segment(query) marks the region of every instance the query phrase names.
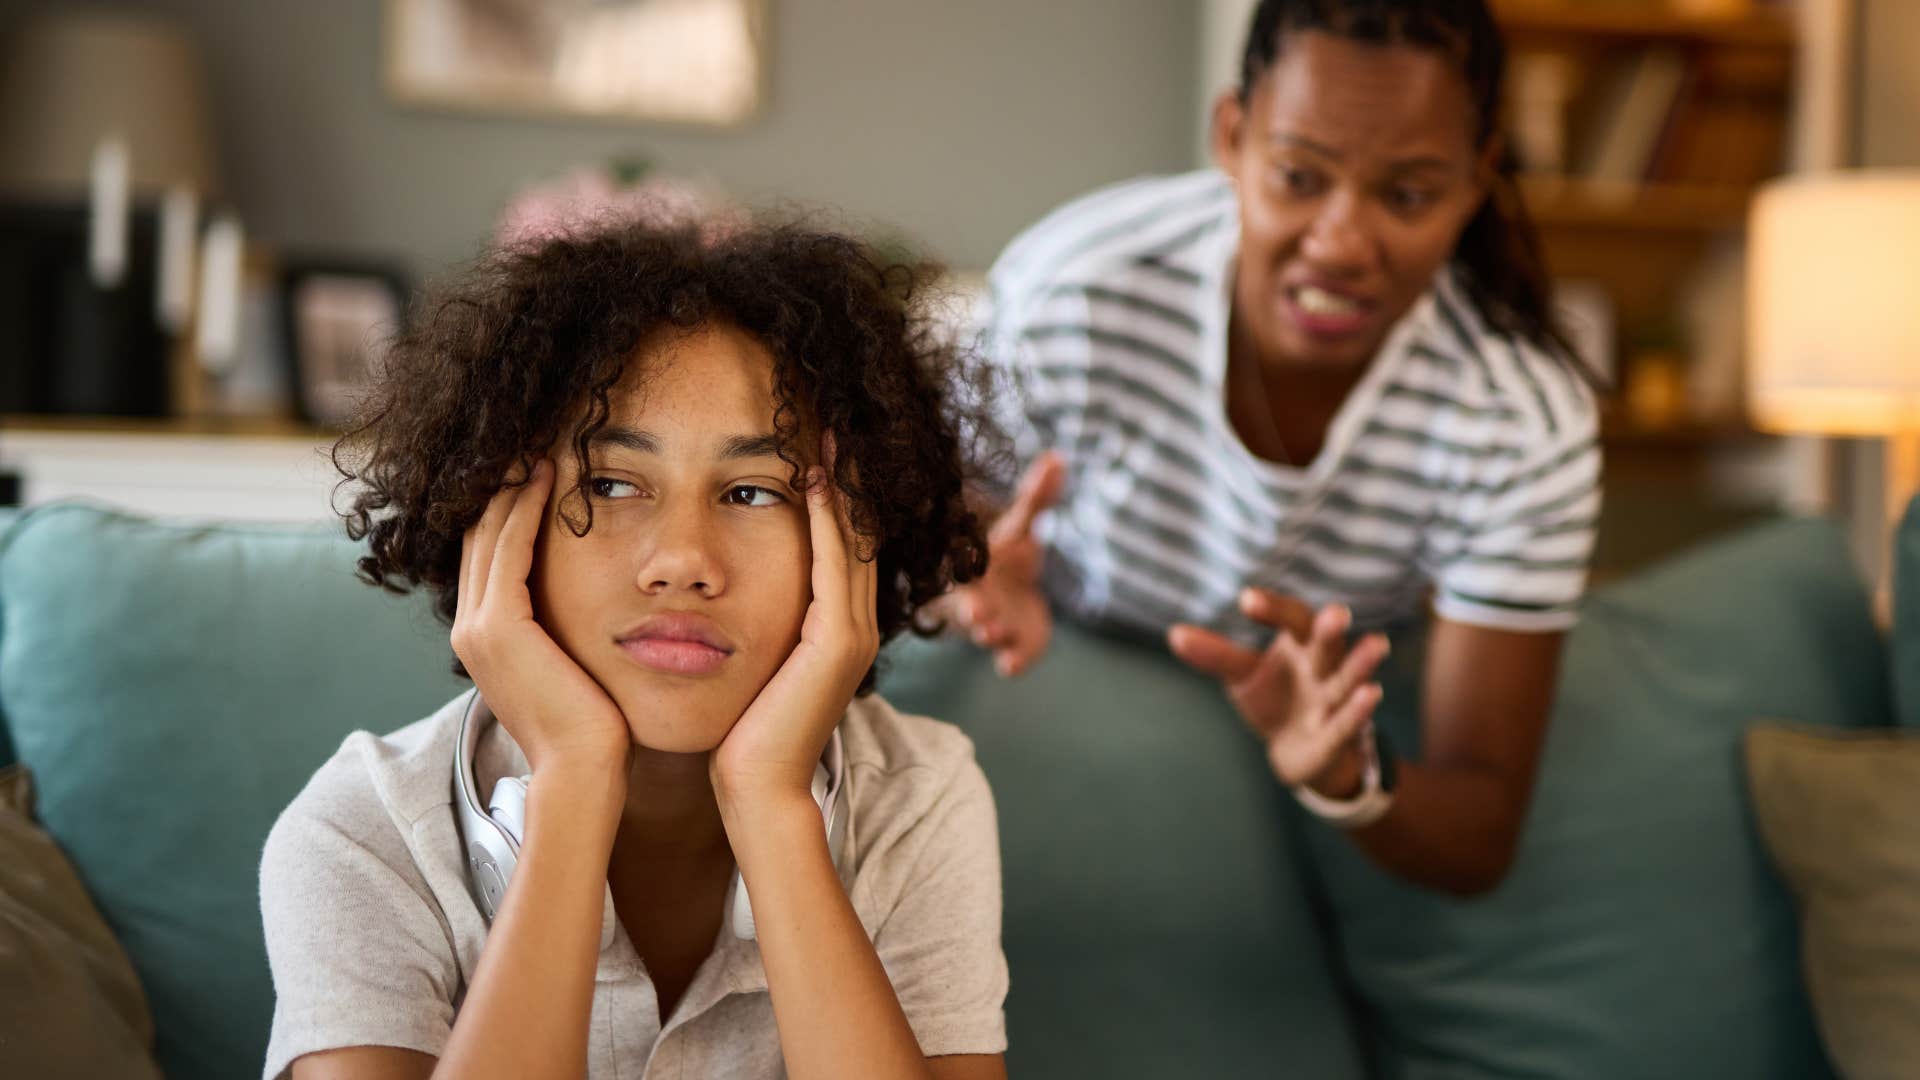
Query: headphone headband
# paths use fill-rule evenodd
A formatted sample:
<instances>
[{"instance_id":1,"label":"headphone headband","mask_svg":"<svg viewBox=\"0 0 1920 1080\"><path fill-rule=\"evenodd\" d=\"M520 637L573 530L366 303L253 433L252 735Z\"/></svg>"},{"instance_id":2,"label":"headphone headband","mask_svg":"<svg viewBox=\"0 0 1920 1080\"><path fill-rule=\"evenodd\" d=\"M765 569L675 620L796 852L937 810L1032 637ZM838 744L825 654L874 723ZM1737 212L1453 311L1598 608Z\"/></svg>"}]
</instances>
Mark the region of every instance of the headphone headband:
<instances>
[{"instance_id":1,"label":"headphone headband","mask_svg":"<svg viewBox=\"0 0 1920 1080\"><path fill-rule=\"evenodd\" d=\"M495 917L515 868L520 844L516 829L523 828L525 783L519 778L502 778L488 804L481 803L475 769L479 745L491 713L481 716L484 706L477 688L469 692L456 743L452 785L457 822L462 840L470 892L489 924ZM844 745L838 728L834 728L816 771L812 794L821 811L832 860L838 867L847 829L844 794L846 774ZM756 931L745 885L736 867L727 905L734 934L741 939L753 939ZM609 890L602 936L602 948L611 942L612 904Z\"/></svg>"}]
</instances>

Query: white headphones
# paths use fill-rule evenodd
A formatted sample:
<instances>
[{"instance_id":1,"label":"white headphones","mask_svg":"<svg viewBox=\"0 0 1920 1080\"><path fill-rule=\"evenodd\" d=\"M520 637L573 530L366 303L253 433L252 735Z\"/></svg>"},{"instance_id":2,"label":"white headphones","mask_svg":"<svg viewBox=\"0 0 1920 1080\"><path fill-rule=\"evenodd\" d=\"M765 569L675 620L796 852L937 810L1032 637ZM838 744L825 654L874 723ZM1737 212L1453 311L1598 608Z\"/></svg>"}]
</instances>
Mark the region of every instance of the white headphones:
<instances>
[{"instance_id":1,"label":"white headphones","mask_svg":"<svg viewBox=\"0 0 1920 1080\"><path fill-rule=\"evenodd\" d=\"M482 704L477 689L470 692L457 740L453 782L456 815L465 851L470 891L486 919L491 923L507 891L525 828L526 777L506 777L498 781L483 812L474 773L475 755L490 715L475 720ZM840 732L835 728L813 776L812 795L821 812L832 859L837 867L844 844L847 818L842 806L845 774L844 750ZM740 940L755 939L755 924L746 887L736 867L729 890L727 904L732 932ZM606 893L601 943L603 949L611 943L615 918L610 886Z\"/></svg>"}]
</instances>

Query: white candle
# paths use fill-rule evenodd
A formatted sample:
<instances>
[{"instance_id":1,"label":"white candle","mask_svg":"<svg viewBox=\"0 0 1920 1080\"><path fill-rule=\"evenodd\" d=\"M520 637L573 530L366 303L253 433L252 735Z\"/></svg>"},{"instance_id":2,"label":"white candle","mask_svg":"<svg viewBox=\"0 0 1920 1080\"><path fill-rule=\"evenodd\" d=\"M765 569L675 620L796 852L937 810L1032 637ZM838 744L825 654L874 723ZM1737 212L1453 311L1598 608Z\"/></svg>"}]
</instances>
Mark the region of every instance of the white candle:
<instances>
[{"instance_id":1,"label":"white candle","mask_svg":"<svg viewBox=\"0 0 1920 1080\"><path fill-rule=\"evenodd\" d=\"M95 147L90 168L89 271L95 286L104 289L116 288L124 278L127 263L130 163L127 142L116 133L101 140Z\"/></svg>"},{"instance_id":2,"label":"white candle","mask_svg":"<svg viewBox=\"0 0 1920 1080\"><path fill-rule=\"evenodd\" d=\"M186 325L191 313L196 232L198 227L198 204L194 192L184 187L174 187L167 192L162 201L159 226L158 272L156 290L156 320L167 333L177 335Z\"/></svg>"},{"instance_id":3,"label":"white candle","mask_svg":"<svg viewBox=\"0 0 1920 1080\"><path fill-rule=\"evenodd\" d=\"M224 375L232 369L238 358L241 274L244 234L240 223L230 215L221 215L209 224L202 246L196 349L201 366L212 375Z\"/></svg>"}]
</instances>

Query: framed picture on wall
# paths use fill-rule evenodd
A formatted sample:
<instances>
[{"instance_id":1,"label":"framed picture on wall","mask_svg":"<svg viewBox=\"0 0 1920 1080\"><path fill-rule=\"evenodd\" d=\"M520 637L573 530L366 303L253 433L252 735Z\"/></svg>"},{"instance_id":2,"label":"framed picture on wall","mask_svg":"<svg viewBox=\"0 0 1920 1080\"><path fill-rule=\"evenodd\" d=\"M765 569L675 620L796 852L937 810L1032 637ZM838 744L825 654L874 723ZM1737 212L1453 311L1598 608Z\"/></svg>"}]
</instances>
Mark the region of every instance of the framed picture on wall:
<instances>
[{"instance_id":1,"label":"framed picture on wall","mask_svg":"<svg viewBox=\"0 0 1920 1080\"><path fill-rule=\"evenodd\" d=\"M382 265L303 262L283 265L281 276L286 348L292 369L296 404L303 418L324 427L342 428L353 420L372 378L379 372L386 350L403 325L408 292L406 280L396 269Z\"/></svg>"},{"instance_id":2,"label":"framed picture on wall","mask_svg":"<svg viewBox=\"0 0 1920 1080\"><path fill-rule=\"evenodd\" d=\"M404 102L481 110L662 121L719 126L739 125L758 112L764 96L766 0L388 0L386 80L391 93Z\"/></svg>"}]
</instances>

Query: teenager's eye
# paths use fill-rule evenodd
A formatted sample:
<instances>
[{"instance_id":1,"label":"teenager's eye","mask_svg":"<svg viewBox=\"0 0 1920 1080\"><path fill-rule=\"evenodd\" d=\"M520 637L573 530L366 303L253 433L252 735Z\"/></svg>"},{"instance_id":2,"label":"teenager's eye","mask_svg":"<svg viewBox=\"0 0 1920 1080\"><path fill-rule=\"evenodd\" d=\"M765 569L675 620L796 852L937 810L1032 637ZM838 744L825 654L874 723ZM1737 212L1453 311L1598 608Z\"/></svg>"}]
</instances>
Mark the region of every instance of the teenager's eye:
<instances>
[{"instance_id":1,"label":"teenager's eye","mask_svg":"<svg viewBox=\"0 0 1920 1080\"><path fill-rule=\"evenodd\" d=\"M784 496L773 490L764 486L742 484L729 488L722 500L729 505L755 507L763 507L777 505L786 501Z\"/></svg>"},{"instance_id":2,"label":"teenager's eye","mask_svg":"<svg viewBox=\"0 0 1920 1080\"><path fill-rule=\"evenodd\" d=\"M633 483L606 477L594 477L589 480L588 487L592 497L610 499L626 498L638 494L639 490Z\"/></svg>"}]
</instances>

